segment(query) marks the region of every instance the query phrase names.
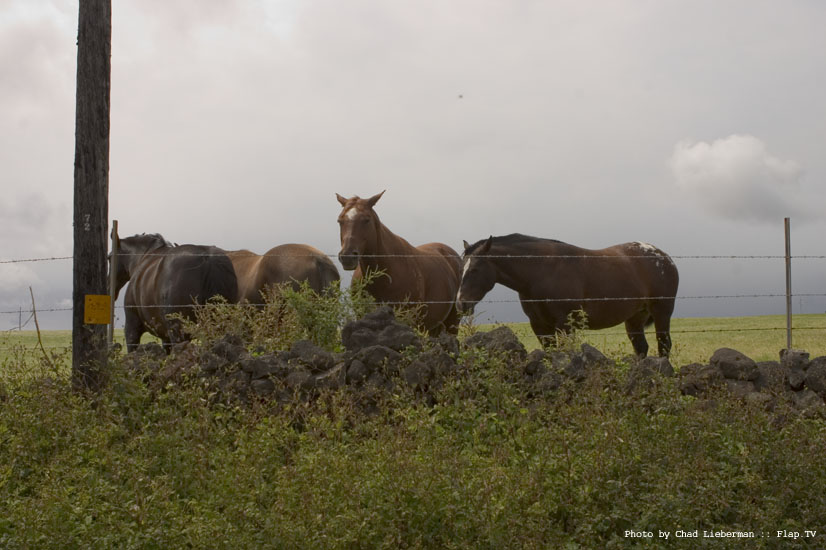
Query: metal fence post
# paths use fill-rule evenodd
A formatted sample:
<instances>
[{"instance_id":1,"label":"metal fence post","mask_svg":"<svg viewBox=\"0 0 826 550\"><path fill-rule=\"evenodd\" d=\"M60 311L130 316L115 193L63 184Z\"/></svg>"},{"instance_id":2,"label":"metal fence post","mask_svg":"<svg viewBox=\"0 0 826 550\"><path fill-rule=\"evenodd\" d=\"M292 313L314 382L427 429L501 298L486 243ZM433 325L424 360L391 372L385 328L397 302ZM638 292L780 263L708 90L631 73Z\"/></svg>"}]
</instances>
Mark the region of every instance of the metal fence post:
<instances>
[{"instance_id":1,"label":"metal fence post","mask_svg":"<svg viewBox=\"0 0 826 550\"><path fill-rule=\"evenodd\" d=\"M790 241L790 218L786 217L784 220L785 244L786 289L786 317L787 349L792 350L792 299L791 276L791 264Z\"/></svg>"}]
</instances>

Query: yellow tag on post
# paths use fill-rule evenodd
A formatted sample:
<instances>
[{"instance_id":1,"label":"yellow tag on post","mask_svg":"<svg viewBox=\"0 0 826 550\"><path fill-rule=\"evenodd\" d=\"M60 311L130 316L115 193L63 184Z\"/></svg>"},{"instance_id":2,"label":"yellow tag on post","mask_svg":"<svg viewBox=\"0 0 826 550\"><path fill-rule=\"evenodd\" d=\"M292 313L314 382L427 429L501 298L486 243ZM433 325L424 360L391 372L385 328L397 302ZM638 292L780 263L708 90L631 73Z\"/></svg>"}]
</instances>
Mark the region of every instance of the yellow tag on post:
<instances>
[{"instance_id":1,"label":"yellow tag on post","mask_svg":"<svg viewBox=\"0 0 826 550\"><path fill-rule=\"evenodd\" d=\"M84 324L109 324L110 320L111 299L109 295L86 295L84 307Z\"/></svg>"}]
</instances>

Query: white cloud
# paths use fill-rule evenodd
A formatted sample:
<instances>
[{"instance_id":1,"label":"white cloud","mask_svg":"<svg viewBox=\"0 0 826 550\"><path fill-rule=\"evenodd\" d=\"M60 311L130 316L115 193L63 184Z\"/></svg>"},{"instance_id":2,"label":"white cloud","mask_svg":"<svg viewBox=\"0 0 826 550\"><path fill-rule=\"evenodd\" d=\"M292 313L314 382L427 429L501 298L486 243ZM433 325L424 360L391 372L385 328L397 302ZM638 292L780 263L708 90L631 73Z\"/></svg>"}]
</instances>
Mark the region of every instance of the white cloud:
<instances>
[{"instance_id":1,"label":"white cloud","mask_svg":"<svg viewBox=\"0 0 826 550\"><path fill-rule=\"evenodd\" d=\"M12 263L8 264L0 264L0 298L5 302L8 296L14 295L17 296L20 290L41 283L40 279L36 273L29 267L25 264L19 263Z\"/></svg>"},{"instance_id":2,"label":"white cloud","mask_svg":"<svg viewBox=\"0 0 826 550\"><path fill-rule=\"evenodd\" d=\"M710 212L727 219L738 221L776 223L784 217L791 216L801 219L808 217L808 208L800 202L800 184L804 171L797 161L778 158L769 151L764 142L754 136L736 134L711 142L683 140L677 144L669 162L676 186Z\"/></svg>"}]
</instances>

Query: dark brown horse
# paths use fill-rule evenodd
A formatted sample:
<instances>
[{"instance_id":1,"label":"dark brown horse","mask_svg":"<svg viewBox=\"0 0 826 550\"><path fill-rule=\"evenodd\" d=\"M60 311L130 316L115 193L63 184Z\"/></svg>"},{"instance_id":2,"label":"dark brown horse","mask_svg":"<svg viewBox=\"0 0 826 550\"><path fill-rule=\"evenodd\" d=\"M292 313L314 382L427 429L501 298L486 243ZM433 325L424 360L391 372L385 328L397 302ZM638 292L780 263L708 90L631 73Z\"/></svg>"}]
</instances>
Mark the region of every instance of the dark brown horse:
<instances>
[{"instance_id":1,"label":"dark brown horse","mask_svg":"<svg viewBox=\"0 0 826 550\"><path fill-rule=\"evenodd\" d=\"M319 250L311 246L303 244L284 244L271 249L262 256L246 250L230 251L226 253L232 262L238 281L238 300L260 305L264 303L262 293L267 287L278 284L289 283L297 289L300 284L306 281L311 289L320 294L332 284L337 284L340 279L339 273L333 262Z\"/></svg>"},{"instance_id":2,"label":"dark brown horse","mask_svg":"<svg viewBox=\"0 0 826 550\"><path fill-rule=\"evenodd\" d=\"M337 220L340 226L341 249L339 257L344 270L355 270L354 278L358 279L368 272L383 271L385 275L373 279L366 290L379 301L398 304L406 301L413 305L421 304L419 320L422 327L433 335L445 330L454 334L458 331L459 316L455 306L455 298L461 277L461 263L458 254L450 247L441 243L430 243L415 247L383 225L373 208L384 192L367 199L356 196L348 199L336 194L338 200L343 208Z\"/></svg>"},{"instance_id":3,"label":"dark brown horse","mask_svg":"<svg viewBox=\"0 0 826 550\"><path fill-rule=\"evenodd\" d=\"M457 303L461 310L471 310L495 284L499 283L518 292L522 307L529 319L534 332L544 346L549 346L556 332L567 332L571 329L567 324L569 315L578 310L585 312L589 328L600 329L625 323L626 331L637 355L643 357L649 351L643 328L652 322L655 326L659 354L666 357L671 350L670 323L679 281L677 268L669 256L654 246L639 242L626 243L598 250L585 249L554 240L512 234L507 236L494 237L469 245L465 242L463 275Z\"/></svg>"},{"instance_id":4,"label":"dark brown horse","mask_svg":"<svg viewBox=\"0 0 826 550\"><path fill-rule=\"evenodd\" d=\"M194 317L193 308L194 304L203 304L212 296L220 296L233 303L237 301L237 282L232 263L222 250L211 246L189 245L172 245L159 234L141 234L119 240L116 278L116 296L124 285L129 282L124 298L125 312L125 335L127 351L133 351L137 346L143 333L147 331L161 339L167 352L171 345L188 339L181 326L181 320L168 317L177 312L190 319Z\"/></svg>"}]
</instances>

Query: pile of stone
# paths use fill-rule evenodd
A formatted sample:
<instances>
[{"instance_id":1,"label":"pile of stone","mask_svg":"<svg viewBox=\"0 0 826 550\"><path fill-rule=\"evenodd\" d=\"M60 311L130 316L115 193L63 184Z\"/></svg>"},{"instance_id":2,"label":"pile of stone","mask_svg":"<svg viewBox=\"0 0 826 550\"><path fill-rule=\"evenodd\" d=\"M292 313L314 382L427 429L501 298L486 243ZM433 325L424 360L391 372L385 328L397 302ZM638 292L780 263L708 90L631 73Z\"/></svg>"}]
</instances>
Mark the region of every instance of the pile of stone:
<instances>
[{"instance_id":1,"label":"pile of stone","mask_svg":"<svg viewBox=\"0 0 826 550\"><path fill-rule=\"evenodd\" d=\"M285 402L296 398L311 399L325 389L353 388L366 393L379 391L394 392L401 388L421 393L431 404L435 399L432 392L441 387L448 375L466 371L460 363L462 350L475 351L505 362L508 380L523 386L530 395L540 395L555 391L567 382L577 384L598 372L615 373L614 362L592 346L583 343L577 350L528 352L511 329L505 326L474 334L460 343L453 335L423 338L408 326L397 321L391 308L384 307L346 325L342 331L343 353L331 353L306 340L295 342L289 350L250 352L239 336L227 335L207 348L187 343L176 346L169 358L158 344L147 344L125 358L133 367L142 370L152 385L158 389L192 375L205 380L221 396L231 396L247 403L252 399L274 399ZM756 362L736 350L721 347L712 356L708 364L695 363L683 366L677 374L667 358L652 357L626 360L630 366L624 388L627 393L649 390L665 378L674 378L682 394L703 397L724 389L737 398L771 407L783 395L802 410L826 410L826 357L811 359L805 351L783 350L779 361Z\"/></svg>"},{"instance_id":2,"label":"pile of stone","mask_svg":"<svg viewBox=\"0 0 826 550\"><path fill-rule=\"evenodd\" d=\"M826 356L810 360L809 353L799 350L781 350L779 361L756 362L739 351L728 348L721 348L714 352L707 365L696 363L683 366L679 373L679 386L684 395L702 396L717 388L726 387L733 396L752 402L763 404L767 407L772 407L778 398L788 398L798 409L810 411L826 410L824 399L826 395Z\"/></svg>"},{"instance_id":3,"label":"pile of stone","mask_svg":"<svg viewBox=\"0 0 826 550\"><path fill-rule=\"evenodd\" d=\"M332 354L307 340L296 341L288 350L250 352L240 337L228 334L207 348L187 343L176 346L168 358L158 344L142 345L137 352L127 357L132 367L143 370L153 385L159 388L193 374L206 380L223 395L235 396L245 403L252 399L275 399L287 401L296 397L309 398L324 389L335 389L347 386L393 391L398 384L404 384L417 391L428 392L436 387L446 374L456 369L460 342L453 336L422 339L410 327L398 322L391 308L382 308L346 325L342 331L342 343L346 351Z\"/></svg>"}]
</instances>

